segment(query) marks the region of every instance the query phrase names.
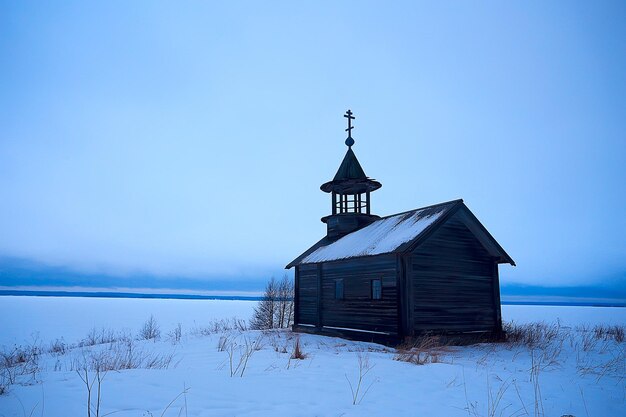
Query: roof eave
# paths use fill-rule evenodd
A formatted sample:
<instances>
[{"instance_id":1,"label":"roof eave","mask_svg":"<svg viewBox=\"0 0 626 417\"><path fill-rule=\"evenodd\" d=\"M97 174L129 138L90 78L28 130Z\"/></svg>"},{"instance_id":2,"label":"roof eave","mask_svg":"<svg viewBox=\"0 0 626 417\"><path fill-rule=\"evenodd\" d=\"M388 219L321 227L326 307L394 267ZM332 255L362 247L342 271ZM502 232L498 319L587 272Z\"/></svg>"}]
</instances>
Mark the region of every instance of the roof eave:
<instances>
[{"instance_id":1,"label":"roof eave","mask_svg":"<svg viewBox=\"0 0 626 417\"><path fill-rule=\"evenodd\" d=\"M333 242L334 241L325 236L322 238L312 246L292 261L287 265L286 264L285 269L291 269L291 268L302 264L302 260L307 257L307 256L318 248L324 246Z\"/></svg>"},{"instance_id":2,"label":"roof eave","mask_svg":"<svg viewBox=\"0 0 626 417\"><path fill-rule=\"evenodd\" d=\"M412 240L401 245L394 252L396 253L407 254L412 252L422 243L426 240L443 224L453 215L457 212L460 207L464 205L462 199L456 199L442 204L447 204L454 203L446 212L431 224L421 233Z\"/></svg>"},{"instance_id":3,"label":"roof eave","mask_svg":"<svg viewBox=\"0 0 626 417\"><path fill-rule=\"evenodd\" d=\"M465 207L465 213L469 215L489 239L496 248L500 255L498 263L508 263L513 266L517 266L515 262L502 247L498 242L493 236L473 213L469 208Z\"/></svg>"}]
</instances>

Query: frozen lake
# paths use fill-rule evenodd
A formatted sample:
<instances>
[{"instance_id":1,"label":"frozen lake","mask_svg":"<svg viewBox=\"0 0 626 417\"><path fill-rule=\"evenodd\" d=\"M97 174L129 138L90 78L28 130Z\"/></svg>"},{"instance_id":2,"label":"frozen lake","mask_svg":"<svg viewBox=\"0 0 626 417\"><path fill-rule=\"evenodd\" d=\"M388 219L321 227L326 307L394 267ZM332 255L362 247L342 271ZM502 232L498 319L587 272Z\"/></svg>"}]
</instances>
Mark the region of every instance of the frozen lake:
<instances>
[{"instance_id":1,"label":"frozen lake","mask_svg":"<svg viewBox=\"0 0 626 417\"><path fill-rule=\"evenodd\" d=\"M36 338L47 343L61 337L68 343L76 342L84 338L92 328L103 328L127 332L136 333L148 318L153 315L165 333L171 330L179 323L187 330L207 324L211 321L235 317L246 320L250 318L257 301L221 300L200 300L70 297L0 296L0 347L16 344L29 344ZM503 305L502 310L504 320L518 323L540 321L552 322L559 320L564 326L573 326L585 323L592 325L600 323L609 324L626 324L626 308L609 307L549 306Z\"/></svg>"}]
</instances>

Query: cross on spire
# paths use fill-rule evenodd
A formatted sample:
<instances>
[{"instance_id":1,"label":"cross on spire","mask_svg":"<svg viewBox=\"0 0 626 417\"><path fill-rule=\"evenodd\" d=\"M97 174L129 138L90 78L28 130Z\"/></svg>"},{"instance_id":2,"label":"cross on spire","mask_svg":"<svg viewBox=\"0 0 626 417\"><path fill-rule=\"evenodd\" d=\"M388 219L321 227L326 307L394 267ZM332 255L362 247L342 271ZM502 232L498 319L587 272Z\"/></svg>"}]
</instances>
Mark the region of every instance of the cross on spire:
<instances>
[{"instance_id":1,"label":"cross on spire","mask_svg":"<svg viewBox=\"0 0 626 417\"><path fill-rule=\"evenodd\" d=\"M352 120L356 119L355 118L352 114L353 114L349 108L344 116L344 117L348 119L348 128L344 130L348 132L348 137L345 142L348 147L350 147L354 144L354 140L351 135L351 131L354 127L352 125Z\"/></svg>"}]
</instances>

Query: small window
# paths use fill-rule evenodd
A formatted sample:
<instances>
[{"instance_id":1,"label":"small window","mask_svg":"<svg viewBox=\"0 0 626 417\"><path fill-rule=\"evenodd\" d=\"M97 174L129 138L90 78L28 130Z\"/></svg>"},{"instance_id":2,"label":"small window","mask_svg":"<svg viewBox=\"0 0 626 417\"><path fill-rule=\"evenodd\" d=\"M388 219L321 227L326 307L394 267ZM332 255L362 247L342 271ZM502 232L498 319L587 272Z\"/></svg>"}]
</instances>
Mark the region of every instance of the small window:
<instances>
[{"instance_id":1,"label":"small window","mask_svg":"<svg viewBox=\"0 0 626 417\"><path fill-rule=\"evenodd\" d=\"M340 279L335 281L335 299L340 300L344 299L344 286L343 279Z\"/></svg>"},{"instance_id":2,"label":"small window","mask_svg":"<svg viewBox=\"0 0 626 417\"><path fill-rule=\"evenodd\" d=\"M382 280L380 279L375 279L371 281L371 287L372 289L371 296L373 300L381 300L382 298Z\"/></svg>"}]
</instances>

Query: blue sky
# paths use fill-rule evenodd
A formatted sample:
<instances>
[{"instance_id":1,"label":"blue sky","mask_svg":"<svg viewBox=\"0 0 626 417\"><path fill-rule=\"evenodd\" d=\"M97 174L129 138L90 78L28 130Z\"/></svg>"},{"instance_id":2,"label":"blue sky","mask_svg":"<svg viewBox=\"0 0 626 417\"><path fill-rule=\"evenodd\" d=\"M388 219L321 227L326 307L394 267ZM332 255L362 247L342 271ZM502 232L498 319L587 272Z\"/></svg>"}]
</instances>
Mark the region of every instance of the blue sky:
<instances>
[{"instance_id":1,"label":"blue sky","mask_svg":"<svg viewBox=\"0 0 626 417\"><path fill-rule=\"evenodd\" d=\"M0 4L0 258L4 264L23 262L89 276L103 274L128 279L139 276L170 282L178 276L201 281L261 279L275 273L326 232L319 219L330 212L330 198L318 188L333 176L345 152L345 109L355 112L354 150L368 175L382 182L383 188L372 195L374 214L386 215L461 197L516 261L518 267L501 266L502 283L564 286L626 283L626 24L626 5L622 2L393 2L223 2L24 2Z\"/></svg>"}]
</instances>

